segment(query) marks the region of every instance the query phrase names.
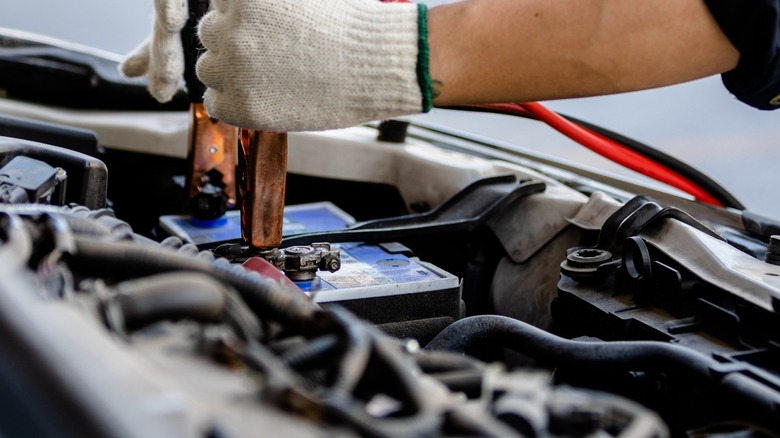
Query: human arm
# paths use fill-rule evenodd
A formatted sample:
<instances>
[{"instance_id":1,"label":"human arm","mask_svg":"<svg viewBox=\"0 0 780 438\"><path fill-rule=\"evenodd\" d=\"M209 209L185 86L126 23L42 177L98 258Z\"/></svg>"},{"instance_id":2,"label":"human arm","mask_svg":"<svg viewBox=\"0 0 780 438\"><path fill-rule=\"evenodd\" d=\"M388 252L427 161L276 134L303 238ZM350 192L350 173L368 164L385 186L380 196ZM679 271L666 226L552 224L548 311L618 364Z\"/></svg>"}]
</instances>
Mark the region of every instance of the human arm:
<instances>
[{"instance_id":1,"label":"human arm","mask_svg":"<svg viewBox=\"0 0 780 438\"><path fill-rule=\"evenodd\" d=\"M738 0L637 0L630 2L615 0L469 0L430 9L423 21L405 5L377 5L377 0L334 0L327 2L308 0L212 0L216 6L201 26L208 52L198 74L211 89L206 103L212 115L241 126L269 130L299 130L339 128L375 119L429 110L425 97L432 87L418 72L431 72L437 105L489 102L543 100L624 92L682 82L722 72L741 70L740 54L721 31L704 3L732 3L732 7L750 9ZM310 19L343 7L362 10L338 15L334 20ZM418 40L425 40L431 57L417 52ZM426 23L427 33L418 38L418 24ZM368 32L357 38L355 28ZM779 0L759 0L765 3L775 3Z\"/></svg>"},{"instance_id":2,"label":"human arm","mask_svg":"<svg viewBox=\"0 0 780 438\"><path fill-rule=\"evenodd\" d=\"M739 54L722 32L702 0L635 0L630 2L619 0L469 0L433 8L429 12L430 76L439 83L436 105L544 100L608 94L645 89L683 82L731 70L737 65Z\"/></svg>"}]
</instances>

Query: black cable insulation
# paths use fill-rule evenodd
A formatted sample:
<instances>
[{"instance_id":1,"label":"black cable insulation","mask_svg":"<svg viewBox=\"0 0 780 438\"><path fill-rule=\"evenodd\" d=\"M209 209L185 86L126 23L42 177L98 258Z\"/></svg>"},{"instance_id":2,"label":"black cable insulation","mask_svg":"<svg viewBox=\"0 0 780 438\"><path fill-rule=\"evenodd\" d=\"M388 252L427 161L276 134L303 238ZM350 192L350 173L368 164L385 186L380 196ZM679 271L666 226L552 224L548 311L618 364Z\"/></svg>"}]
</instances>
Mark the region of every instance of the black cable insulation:
<instances>
[{"instance_id":1,"label":"black cable insulation","mask_svg":"<svg viewBox=\"0 0 780 438\"><path fill-rule=\"evenodd\" d=\"M322 361L325 356L330 354L340 345L340 341L338 337L332 334L328 334L313 339L301 347L293 349L282 354L280 358L284 364L292 368L299 369Z\"/></svg>"},{"instance_id":2,"label":"black cable insulation","mask_svg":"<svg viewBox=\"0 0 780 438\"><path fill-rule=\"evenodd\" d=\"M656 162L682 176L699 186L727 207L744 211L745 206L732 194L722 186L700 171L672 156L653 147L605 128L567 115L561 114L563 118L616 142ZM462 105L442 107L444 109L499 114L521 117L539 121L537 117L519 107L517 111L513 111L499 107L492 107L488 105Z\"/></svg>"},{"instance_id":3,"label":"black cable insulation","mask_svg":"<svg viewBox=\"0 0 780 438\"><path fill-rule=\"evenodd\" d=\"M639 141L599 126L574 117L561 114L564 118L601 135L622 144L630 149L640 153L687 178L703 188L727 207L743 211L746 207L731 193L704 173L684 162L660 150Z\"/></svg>"}]
</instances>

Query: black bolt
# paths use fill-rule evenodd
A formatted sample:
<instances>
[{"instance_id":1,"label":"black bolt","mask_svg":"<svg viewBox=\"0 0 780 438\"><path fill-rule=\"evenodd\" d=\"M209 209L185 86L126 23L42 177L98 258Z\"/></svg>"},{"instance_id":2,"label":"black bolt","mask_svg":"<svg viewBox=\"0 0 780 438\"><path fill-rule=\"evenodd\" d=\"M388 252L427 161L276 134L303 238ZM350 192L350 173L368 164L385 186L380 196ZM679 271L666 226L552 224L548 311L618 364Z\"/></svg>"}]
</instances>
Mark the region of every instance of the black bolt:
<instances>
[{"instance_id":1,"label":"black bolt","mask_svg":"<svg viewBox=\"0 0 780 438\"><path fill-rule=\"evenodd\" d=\"M603 263L610 261L613 255L608 251L597 249L578 249L568 254L567 257L568 262L573 266L580 267L590 267L597 266Z\"/></svg>"},{"instance_id":2,"label":"black bolt","mask_svg":"<svg viewBox=\"0 0 780 438\"><path fill-rule=\"evenodd\" d=\"M770 239L765 261L771 264L780 266L780 235L772 235Z\"/></svg>"},{"instance_id":3,"label":"black bolt","mask_svg":"<svg viewBox=\"0 0 780 438\"><path fill-rule=\"evenodd\" d=\"M410 123L408 121L396 120L387 120L380 123L379 130L378 140L381 141L396 143L405 143L408 129Z\"/></svg>"}]
</instances>

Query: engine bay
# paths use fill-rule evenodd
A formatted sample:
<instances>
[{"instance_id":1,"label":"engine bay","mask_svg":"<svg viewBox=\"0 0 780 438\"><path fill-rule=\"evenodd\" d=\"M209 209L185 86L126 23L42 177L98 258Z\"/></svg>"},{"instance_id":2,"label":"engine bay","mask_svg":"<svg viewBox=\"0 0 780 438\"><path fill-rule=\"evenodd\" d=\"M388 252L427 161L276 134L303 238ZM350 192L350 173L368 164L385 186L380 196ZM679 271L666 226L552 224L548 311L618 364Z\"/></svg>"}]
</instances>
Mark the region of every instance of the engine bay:
<instances>
[{"instance_id":1,"label":"engine bay","mask_svg":"<svg viewBox=\"0 0 780 438\"><path fill-rule=\"evenodd\" d=\"M114 76L116 60L5 34L0 54L0 196L0 330L2 338L0 433L10 436L477 436L776 436L780 430L780 303L780 246L778 222L731 208L711 207L668 190L570 167L541 156L420 123L396 125L377 124L336 131L290 134L281 258L272 263L241 250L241 218L235 209L213 222L194 219L185 206L188 116L180 99L161 109L144 100L142 84Z\"/></svg>"}]
</instances>

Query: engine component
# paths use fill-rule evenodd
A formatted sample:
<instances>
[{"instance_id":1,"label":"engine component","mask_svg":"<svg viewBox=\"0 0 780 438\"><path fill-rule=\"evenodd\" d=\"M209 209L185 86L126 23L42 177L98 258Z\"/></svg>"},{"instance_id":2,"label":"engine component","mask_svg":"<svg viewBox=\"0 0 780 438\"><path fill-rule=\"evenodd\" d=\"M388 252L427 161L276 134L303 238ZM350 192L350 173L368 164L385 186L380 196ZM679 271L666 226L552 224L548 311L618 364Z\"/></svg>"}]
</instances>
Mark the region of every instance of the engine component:
<instances>
[{"instance_id":1,"label":"engine component","mask_svg":"<svg viewBox=\"0 0 780 438\"><path fill-rule=\"evenodd\" d=\"M206 255L192 256L193 247L169 239L160 246L138 236L119 236L97 225L91 228L80 225L84 216L66 209L30 208L0 215L0 302L0 330L3 334L0 348L5 352L13 338L16 354L0 368L0 383L15 381L15 393L45 376L47 391L29 390L24 399L38 404L16 406L13 411L21 420L0 412L0 430L17 432L20 425L36 424L31 418L49 417L34 430L79 435L122 431L123 436L165 436L230 430L240 435L256 433L259 426L291 436L310 436L314 429L305 426L314 422L322 434L351 432L367 436L526 436L530 434L561 436L628 433L640 437L666 437L666 428L652 412L617 397L554 387L545 375L505 372L472 359L446 353L420 351L417 344L388 337L339 308L324 310L285 286ZM160 375L189 403L171 403L171 389L156 388L133 369L142 363L148 377ZM95 389L121 365L124 375L101 399L99 409L92 404ZM82 334L56 344L58 331ZM84 317L103 321L107 330L83 321ZM39 316L56 314L55 305L63 316L39 321ZM33 368L19 369L18 364L32 358ZM34 321L41 326L34 331L20 329ZM158 399L164 408L148 409ZM83 354L90 366L78 366ZM46 256L30 259L35 252Z\"/></svg>"},{"instance_id":2,"label":"engine component","mask_svg":"<svg viewBox=\"0 0 780 438\"><path fill-rule=\"evenodd\" d=\"M462 316L461 283L457 277L435 266L412 257L409 249L397 244L377 245L353 243L338 245L342 259L341 269L335 273L322 272L312 283L298 283L316 302L326 307L335 304L346 308L362 318L377 324L395 324L383 328L424 342L431 338L424 334L433 325L440 329Z\"/></svg>"},{"instance_id":3,"label":"engine component","mask_svg":"<svg viewBox=\"0 0 780 438\"><path fill-rule=\"evenodd\" d=\"M263 258L280 269L316 302L323 305L339 305L376 324L384 324L384 329L419 339L431 339L431 334L422 334L435 326L439 329L460 318L462 311L460 282L457 277L435 266L416 259L409 248L397 243L370 244L353 242L340 244L313 244L266 251ZM343 229L355 220L330 203L316 203L307 205L290 206L285 209L285 234L291 234ZM231 229L236 230L235 215L228 215L232 223L226 223L222 229L209 230L196 228L185 216L163 218L161 223L168 229L181 236L197 236L199 232L205 232L212 236L219 235ZM220 245L214 253L240 263L258 253L236 243ZM256 271L268 275L262 265Z\"/></svg>"},{"instance_id":4,"label":"engine component","mask_svg":"<svg viewBox=\"0 0 780 438\"><path fill-rule=\"evenodd\" d=\"M310 246L294 246L281 250L283 264L282 271L292 280L297 282L314 280L318 270L325 271L334 272L339 270L341 265L339 251L331 251L331 244L323 243L315 243Z\"/></svg>"},{"instance_id":5,"label":"engine component","mask_svg":"<svg viewBox=\"0 0 780 438\"><path fill-rule=\"evenodd\" d=\"M0 137L0 166L5 166L17 157L22 156L27 157L23 162L30 163L30 159L39 160L52 168L60 168L65 171L69 183L65 189L63 203L74 203L87 206L89 208L103 208L106 204L107 176L107 169L104 163L97 159L80 153L54 146L22 140L3 137ZM54 179L58 178L55 174Z\"/></svg>"},{"instance_id":6,"label":"engine component","mask_svg":"<svg viewBox=\"0 0 780 438\"><path fill-rule=\"evenodd\" d=\"M770 237L769 244L765 258L766 262L771 264L780 266L780 236L774 235Z\"/></svg>"},{"instance_id":7,"label":"engine component","mask_svg":"<svg viewBox=\"0 0 780 438\"><path fill-rule=\"evenodd\" d=\"M778 430L776 409L780 404L780 373L777 366L780 319L776 312L780 285L774 278L780 276L780 268L756 259L732 247L710 229L678 210L664 207L646 198L635 198L613 215L603 227L596 247L572 248L562 267L562 275L552 309L556 327L568 336L588 336L606 340L651 340L675 344L697 352L709 364L701 371L720 385L739 385L743 394L741 403L732 403L712 396L712 391L687 395L699 409L682 420L686 428L695 427L697 422L718 422L733 419ZM670 392L690 392L689 383L667 376L662 379Z\"/></svg>"},{"instance_id":8,"label":"engine component","mask_svg":"<svg viewBox=\"0 0 780 438\"><path fill-rule=\"evenodd\" d=\"M37 203L63 205L65 196L65 189L67 176L64 170L60 168L54 168L43 162L25 157L17 156L0 169L0 203Z\"/></svg>"},{"instance_id":9,"label":"engine component","mask_svg":"<svg viewBox=\"0 0 780 438\"><path fill-rule=\"evenodd\" d=\"M543 191L545 187L544 182L529 180L518 181L514 175L503 175L480 179L470 184L437 208L429 212L366 222L354 225L347 230L304 234L284 239L282 246L305 244L318 241L339 242L386 242L424 236L448 233L464 233L473 231L483 224L491 215L519 198Z\"/></svg>"},{"instance_id":10,"label":"engine component","mask_svg":"<svg viewBox=\"0 0 780 438\"><path fill-rule=\"evenodd\" d=\"M275 248L261 251L243 248L239 245L225 244L215 249L215 253L234 262L238 261L245 262L255 257L261 258L285 273L288 279L294 282L310 282L315 279L318 271L325 271L334 272L340 269L341 264L338 250L332 252L330 244L324 243L316 243L309 246L296 246L280 250Z\"/></svg>"},{"instance_id":11,"label":"engine component","mask_svg":"<svg viewBox=\"0 0 780 438\"><path fill-rule=\"evenodd\" d=\"M209 323L216 323L222 320L225 313L227 289L218 282L203 274L161 274L161 275L133 281L129 281L118 284L113 291L106 293L111 297L104 302L106 324L112 329L120 333L129 333L162 321L185 319Z\"/></svg>"}]
</instances>

